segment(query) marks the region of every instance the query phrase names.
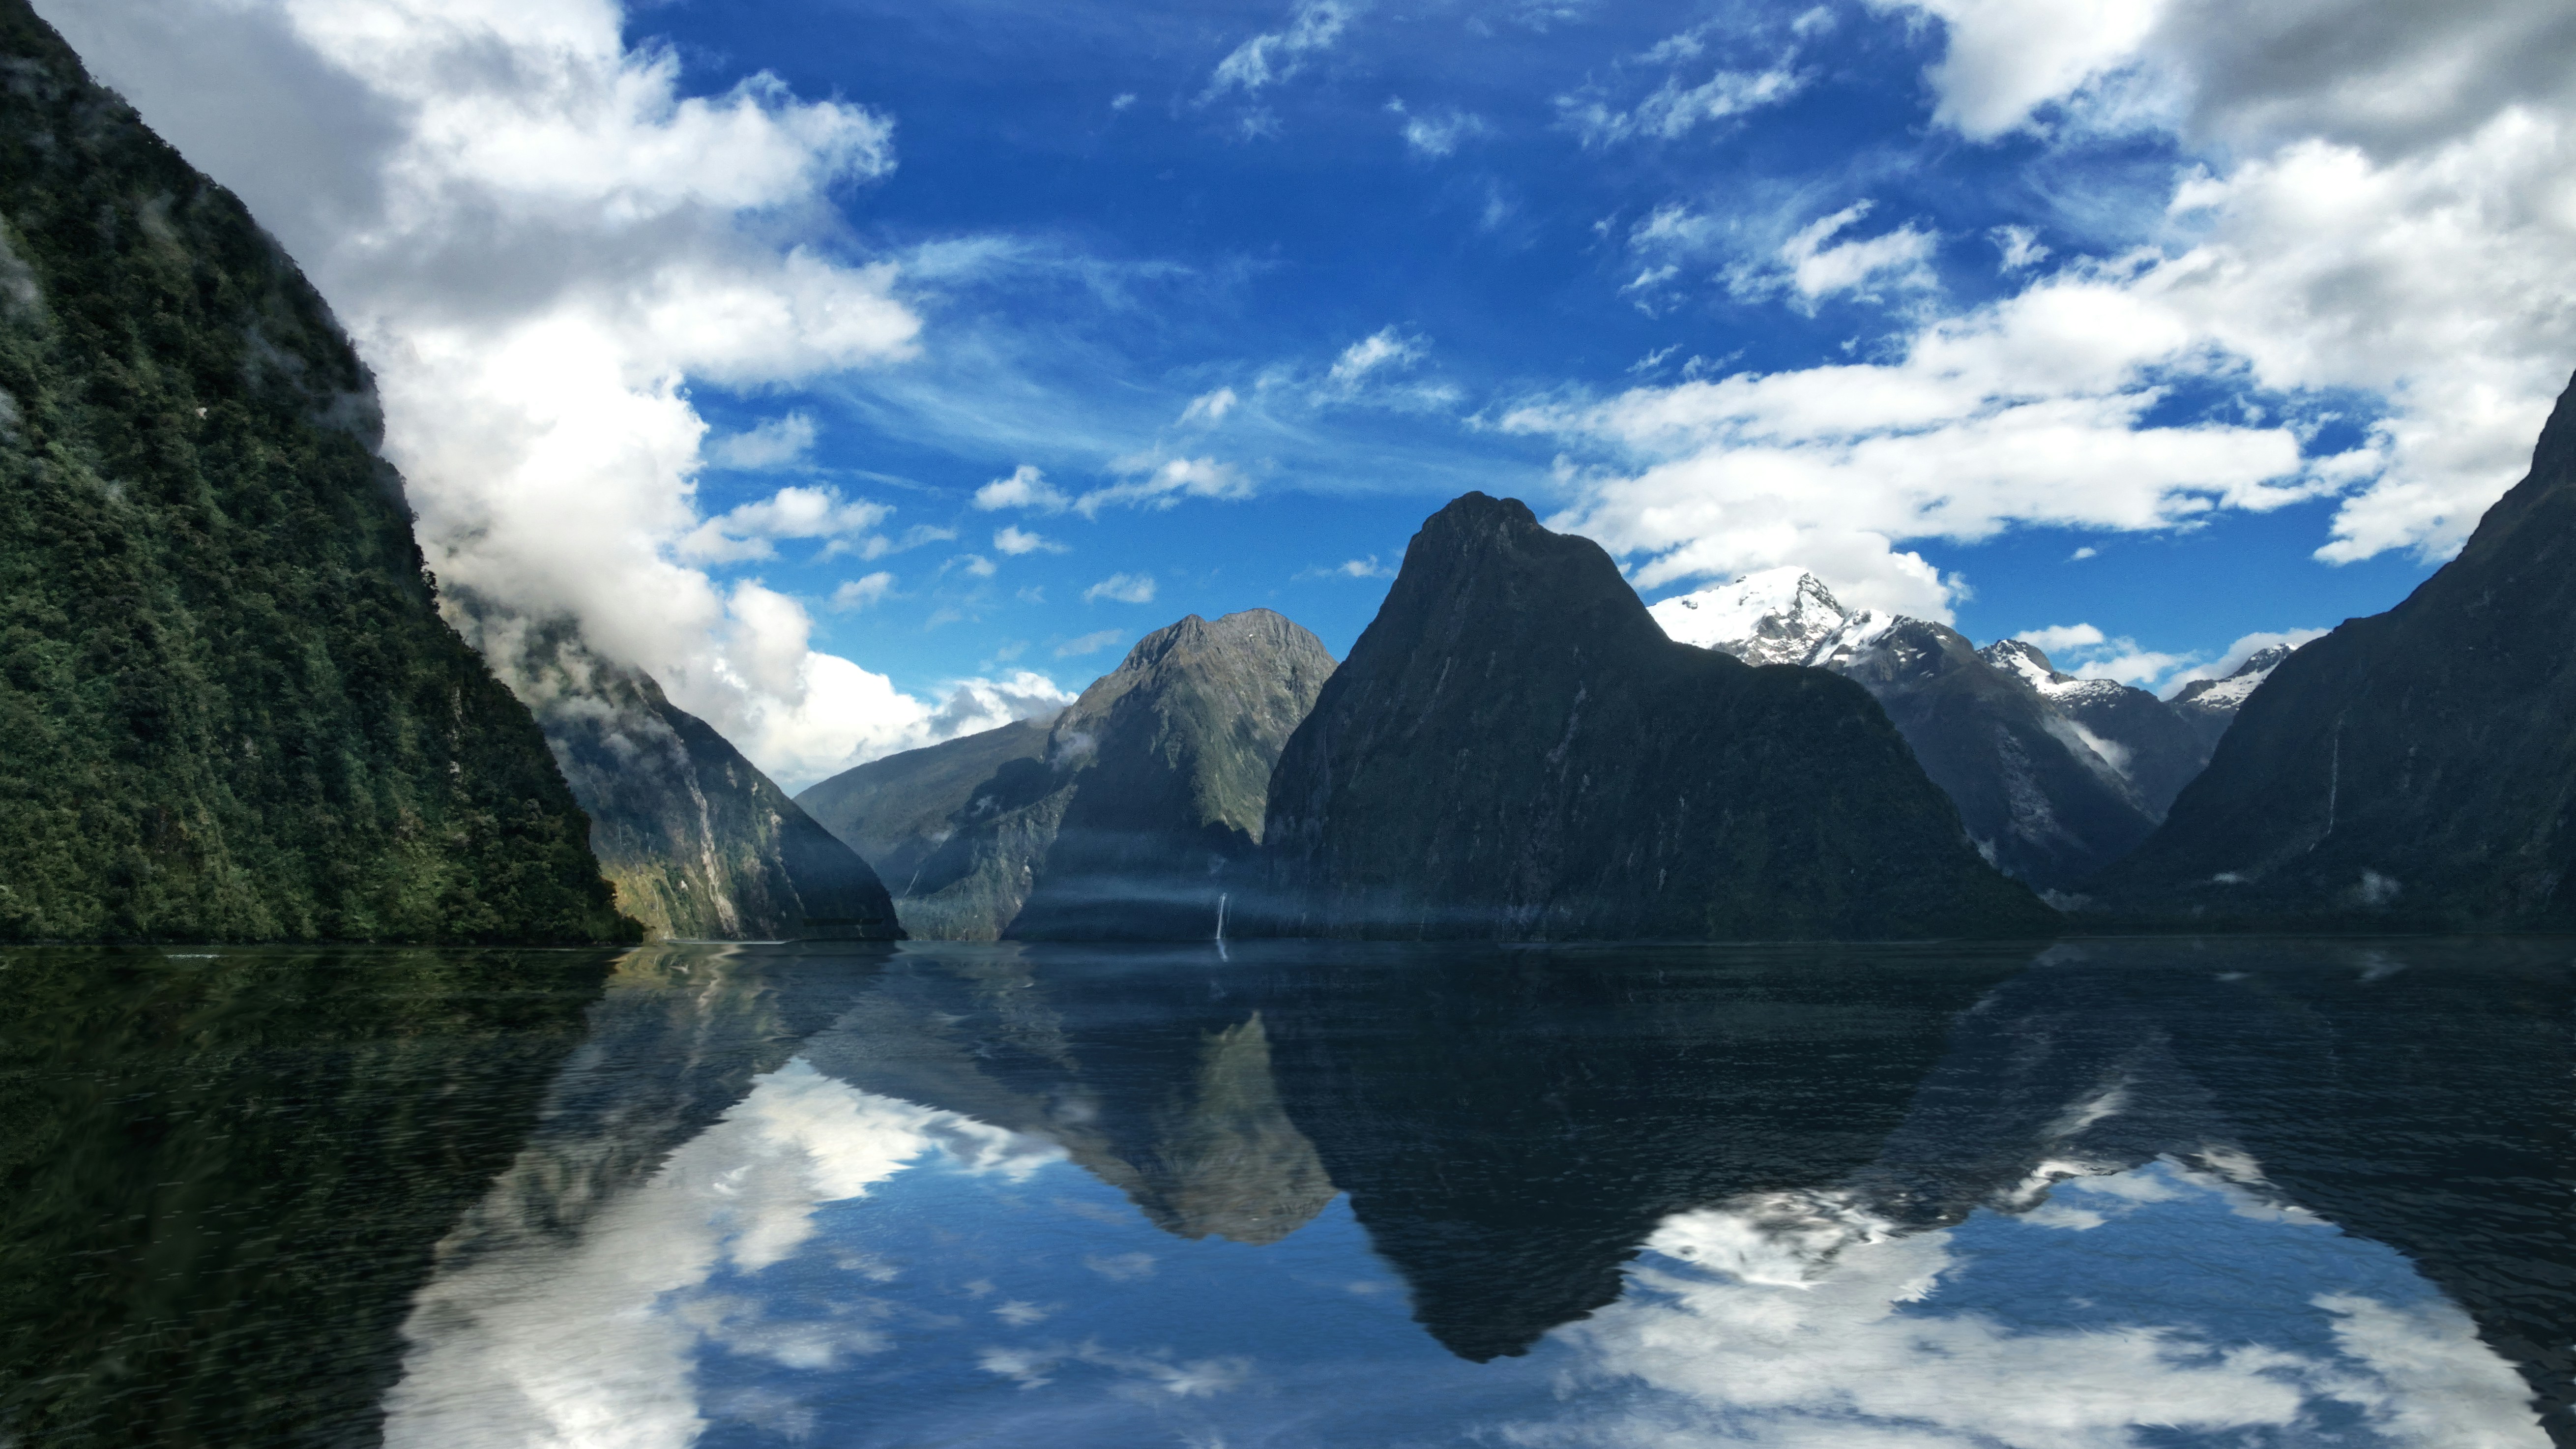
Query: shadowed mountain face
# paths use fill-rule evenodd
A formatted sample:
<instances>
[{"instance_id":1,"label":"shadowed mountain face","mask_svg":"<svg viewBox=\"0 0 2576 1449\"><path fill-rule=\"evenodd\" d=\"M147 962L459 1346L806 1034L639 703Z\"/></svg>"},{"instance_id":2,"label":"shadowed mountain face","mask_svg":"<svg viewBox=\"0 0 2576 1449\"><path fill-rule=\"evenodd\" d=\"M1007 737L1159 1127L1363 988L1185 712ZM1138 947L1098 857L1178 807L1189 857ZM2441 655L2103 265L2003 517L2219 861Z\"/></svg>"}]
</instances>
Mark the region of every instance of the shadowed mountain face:
<instances>
[{"instance_id":1,"label":"shadowed mountain face","mask_svg":"<svg viewBox=\"0 0 2576 1449\"><path fill-rule=\"evenodd\" d=\"M868 862L897 896L908 892L924 862L956 832L951 817L972 804L978 792L1004 767L1017 761L1042 759L1055 715L1010 724L870 762L815 784L795 797L798 805Z\"/></svg>"},{"instance_id":2,"label":"shadowed mountain face","mask_svg":"<svg viewBox=\"0 0 2576 1449\"><path fill-rule=\"evenodd\" d=\"M2005 872L2043 889L2064 889L2089 877L2142 841L2208 756L2198 728L2148 692L2108 680L2084 679L2056 670L2042 650L2022 640L2002 640L1981 650L1946 625L1845 609L1818 579L1786 567L1661 602L1649 612L1673 638L1755 663L1801 664L1831 670L1864 685L1883 706L1929 775L1953 801L1979 850Z\"/></svg>"},{"instance_id":3,"label":"shadowed mountain face","mask_svg":"<svg viewBox=\"0 0 2576 1449\"><path fill-rule=\"evenodd\" d=\"M1261 842L1270 768L1334 665L1314 636L1270 610L1252 610L1209 621L1193 615L1140 641L1117 670L1092 684L1049 728L1042 752L1020 754L1025 738L1004 737L962 752L918 751L877 763L866 787L895 817L886 827L869 805L841 817L843 832L863 839L882 828L925 840L921 802L961 793L943 824L947 836L906 874L897 907L915 937L952 939L1206 939L1215 935L1225 899L1245 889L1240 873ZM966 765L989 754L1001 760L988 776L959 793ZM847 801L858 794L846 775L808 792Z\"/></svg>"},{"instance_id":4,"label":"shadowed mountain face","mask_svg":"<svg viewBox=\"0 0 2576 1449\"><path fill-rule=\"evenodd\" d=\"M472 596L459 591L449 607L533 709L566 778L591 819L591 845L624 910L644 923L655 938L726 940L824 939L897 940L902 934L886 890L866 861L810 817L709 725L671 704L651 677L593 654L566 623L542 626L479 617Z\"/></svg>"},{"instance_id":5,"label":"shadowed mountain face","mask_svg":"<svg viewBox=\"0 0 2576 1449\"><path fill-rule=\"evenodd\" d=\"M2246 700L2293 651L2288 645L2275 645L2253 652L2234 670L2222 678L2192 680L2169 701L2169 707L2193 729L2208 750L2214 750Z\"/></svg>"},{"instance_id":6,"label":"shadowed mountain face","mask_svg":"<svg viewBox=\"0 0 2576 1449\"><path fill-rule=\"evenodd\" d=\"M439 616L397 475L376 453L381 421L371 379L319 297L234 197L192 170L115 95L89 82L78 60L21 0L0 3L0 463L0 938L582 942L632 938L591 858L584 821L529 716Z\"/></svg>"},{"instance_id":7,"label":"shadowed mountain face","mask_svg":"<svg viewBox=\"0 0 2576 1449\"><path fill-rule=\"evenodd\" d=\"M1470 493L1435 514L1414 539L1385 604L1282 754L1270 791L1271 929L1283 934L1406 937L1731 939L2046 934L2056 917L1977 857L1951 804L1924 774L1882 710L1852 683L1813 669L1759 667L1667 639L1597 544L1543 530L1523 504Z\"/></svg>"},{"instance_id":8,"label":"shadowed mountain face","mask_svg":"<svg viewBox=\"0 0 2576 1449\"><path fill-rule=\"evenodd\" d=\"M2098 883L2107 908L2125 917L2237 923L2392 924L2439 929L2566 929L2576 924L2576 747L2576 656L2566 648L2576 617L2576 393L2570 390L2543 431L2529 476L2493 506L2461 552L2389 613L2351 621L2289 655L2246 700L2206 771L2185 790L2159 831Z\"/></svg>"}]
</instances>

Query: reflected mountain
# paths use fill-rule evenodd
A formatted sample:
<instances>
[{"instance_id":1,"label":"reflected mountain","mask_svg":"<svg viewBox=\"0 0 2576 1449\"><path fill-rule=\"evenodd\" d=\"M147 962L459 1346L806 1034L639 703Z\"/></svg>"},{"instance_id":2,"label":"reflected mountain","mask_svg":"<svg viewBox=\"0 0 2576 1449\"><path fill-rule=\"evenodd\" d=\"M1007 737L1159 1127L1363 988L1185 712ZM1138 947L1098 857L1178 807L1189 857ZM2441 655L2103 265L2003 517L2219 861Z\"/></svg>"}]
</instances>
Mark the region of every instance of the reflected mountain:
<instances>
[{"instance_id":1,"label":"reflected mountain","mask_svg":"<svg viewBox=\"0 0 2576 1449\"><path fill-rule=\"evenodd\" d=\"M1271 1040L1263 1015L1234 999L1224 962L1205 949L1049 950L1043 962L1008 944L980 952L912 953L806 1053L818 1069L864 1090L962 1114L1061 1144L1072 1160L1126 1195L1157 1227L1186 1238L1217 1236L1249 1244L1275 1243L1312 1219L1335 1193L1314 1148L1285 1113L1273 1077Z\"/></svg>"},{"instance_id":2,"label":"reflected mountain","mask_svg":"<svg viewBox=\"0 0 2576 1449\"><path fill-rule=\"evenodd\" d=\"M2352 942L2131 940L2059 945L1971 1011L1880 1159L1845 1184L1876 1213L1910 1229L1954 1224L1978 1206L2027 1210L2059 1179L2119 1172L2164 1157L2205 1169L2394 1248L2472 1315L2485 1342L2524 1372L2555 1443L2576 1445L2576 1354L2568 1339L2576 1302L2576 1088L2576 980L2562 942L2487 940Z\"/></svg>"},{"instance_id":3,"label":"reflected mountain","mask_svg":"<svg viewBox=\"0 0 2576 1449\"><path fill-rule=\"evenodd\" d=\"M614 957L601 951L34 949L0 952L11 1001L0 1041L0 1442L31 1447L371 1443L402 1350L397 1331L413 1292L432 1272L432 1247L527 1137L549 1083L584 1039L584 1012Z\"/></svg>"}]
</instances>

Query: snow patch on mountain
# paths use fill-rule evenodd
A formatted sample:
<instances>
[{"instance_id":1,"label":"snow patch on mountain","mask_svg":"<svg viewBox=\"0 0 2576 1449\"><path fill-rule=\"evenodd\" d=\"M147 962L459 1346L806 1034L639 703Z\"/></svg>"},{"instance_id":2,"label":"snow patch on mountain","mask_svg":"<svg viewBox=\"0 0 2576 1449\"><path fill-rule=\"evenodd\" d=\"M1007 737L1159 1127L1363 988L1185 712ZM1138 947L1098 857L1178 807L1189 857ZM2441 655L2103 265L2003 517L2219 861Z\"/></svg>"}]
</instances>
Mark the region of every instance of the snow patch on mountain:
<instances>
[{"instance_id":1,"label":"snow patch on mountain","mask_svg":"<svg viewBox=\"0 0 2576 1449\"><path fill-rule=\"evenodd\" d=\"M1648 612L1675 641L1732 654L1752 664L1808 663L1823 640L1839 631L1852 617L1819 579L1804 570L1791 566L1750 574L1719 586L1658 602Z\"/></svg>"}]
</instances>

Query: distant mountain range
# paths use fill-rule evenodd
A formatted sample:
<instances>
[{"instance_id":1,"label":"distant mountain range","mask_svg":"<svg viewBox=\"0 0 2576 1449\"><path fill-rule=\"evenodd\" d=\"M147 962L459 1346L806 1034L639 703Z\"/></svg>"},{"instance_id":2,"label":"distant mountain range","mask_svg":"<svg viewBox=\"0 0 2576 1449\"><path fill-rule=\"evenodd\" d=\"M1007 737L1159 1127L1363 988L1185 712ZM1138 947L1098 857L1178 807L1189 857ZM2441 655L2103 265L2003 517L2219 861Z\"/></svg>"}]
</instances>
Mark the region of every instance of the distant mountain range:
<instances>
[{"instance_id":1,"label":"distant mountain range","mask_svg":"<svg viewBox=\"0 0 2576 1449\"><path fill-rule=\"evenodd\" d=\"M1672 638L1760 664L1796 664L1829 670L1859 682L1882 704L1928 774L1954 801L1977 848L2002 869L2042 889L2070 890L2137 846L2153 831L2185 784L2199 772L2235 709L2287 651L2259 653L2225 681L2202 681L2172 704L2114 680L2081 678L2057 669L2037 645L2008 639L1978 649L1953 629L1935 622L1849 610L1814 575L1786 567L1661 602L1648 611Z\"/></svg>"},{"instance_id":2,"label":"distant mountain range","mask_svg":"<svg viewBox=\"0 0 2576 1449\"><path fill-rule=\"evenodd\" d=\"M1315 636L1275 613L1258 608L1209 621L1193 615L1150 635L1043 730L1029 721L866 765L816 785L798 798L846 841L877 849L896 885L896 908L911 934L942 939L1204 939L1212 936L1261 844L1272 766L1335 664Z\"/></svg>"}]
</instances>

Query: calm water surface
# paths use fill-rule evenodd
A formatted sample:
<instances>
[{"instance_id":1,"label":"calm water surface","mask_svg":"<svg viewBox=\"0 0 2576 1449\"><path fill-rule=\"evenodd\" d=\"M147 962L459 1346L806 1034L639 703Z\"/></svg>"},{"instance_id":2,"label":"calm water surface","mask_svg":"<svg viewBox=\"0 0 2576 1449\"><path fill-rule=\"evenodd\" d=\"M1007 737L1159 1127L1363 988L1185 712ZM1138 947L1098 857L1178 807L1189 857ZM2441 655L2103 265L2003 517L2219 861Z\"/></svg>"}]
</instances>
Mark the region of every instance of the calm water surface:
<instances>
[{"instance_id":1,"label":"calm water surface","mask_svg":"<svg viewBox=\"0 0 2576 1449\"><path fill-rule=\"evenodd\" d=\"M0 950L0 1445L530 1446L1820 1446L2573 1446L2576 1391L2576 942L2160 940L2018 948L963 947L647 949L636 953Z\"/></svg>"}]
</instances>

